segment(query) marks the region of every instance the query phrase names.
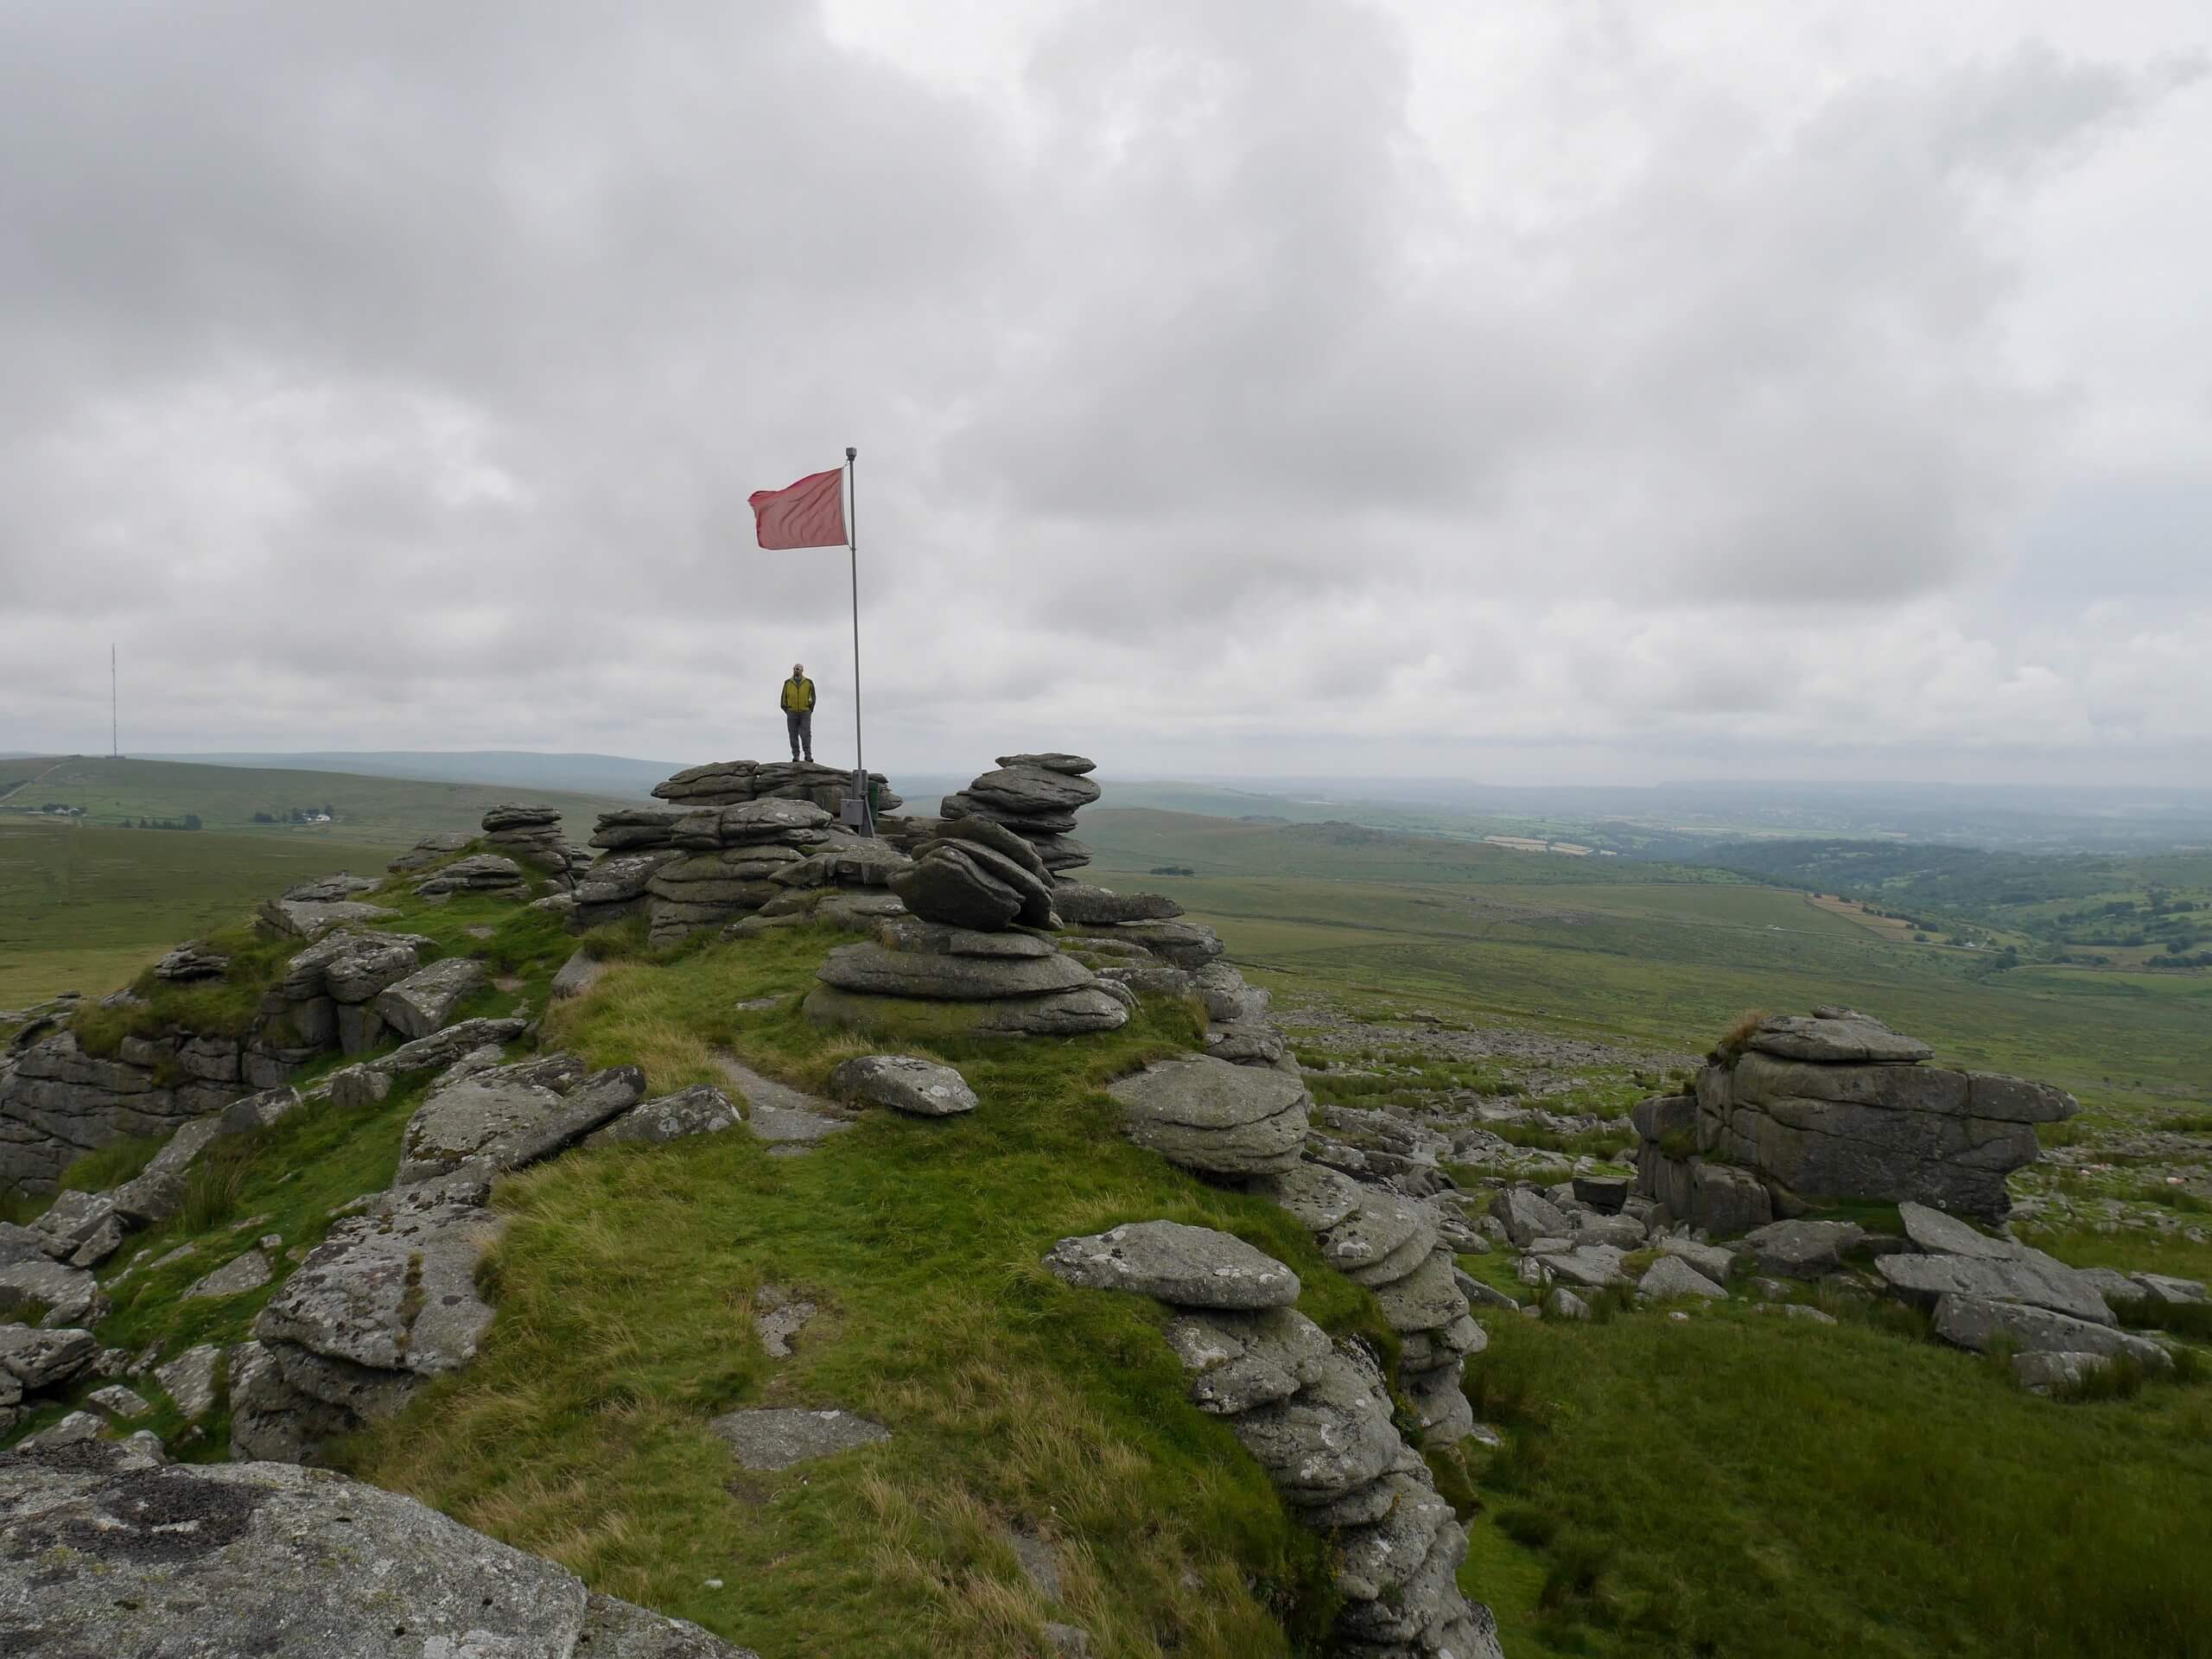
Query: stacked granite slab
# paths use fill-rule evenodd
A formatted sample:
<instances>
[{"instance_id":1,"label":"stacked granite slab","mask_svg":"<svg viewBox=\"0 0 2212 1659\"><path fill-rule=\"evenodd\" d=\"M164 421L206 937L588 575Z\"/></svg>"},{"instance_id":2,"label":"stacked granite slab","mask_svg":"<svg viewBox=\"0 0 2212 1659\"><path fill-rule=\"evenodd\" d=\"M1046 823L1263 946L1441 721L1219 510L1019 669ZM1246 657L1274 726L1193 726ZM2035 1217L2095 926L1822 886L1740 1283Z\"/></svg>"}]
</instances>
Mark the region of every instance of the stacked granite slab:
<instances>
[{"instance_id":1,"label":"stacked granite slab","mask_svg":"<svg viewBox=\"0 0 2212 1659\"><path fill-rule=\"evenodd\" d=\"M724 806L703 805L684 814L670 827L671 848L679 855L652 867L645 880L651 942L657 946L673 944L699 928L720 926L756 912L782 892L771 879L779 871L806 858L828 842L830 812L812 802L776 797ZM582 888L593 890L595 875L588 871Z\"/></svg>"},{"instance_id":2,"label":"stacked granite slab","mask_svg":"<svg viewBox=\"0 0 2212 1659\"><path fill-rule=\"evenodd\" d=\"M1452 1249L1441 1237L1437 1214L1432 1205L1317 1164L1306 1163L1255 1184L1255 1191L1282 1205L1315 1236L1325 1261L1374 1293L1388 1322L1402 1338L1398 1379L1428 1439L1441 1442L1456 1441L1473 1428L1472 1411L1461 1388L1464 1360L1486 1348L1488 1337L1473 1318L1455 1273Z\"/></svg>"},{"instance_id":3,"label":"stacked granite slab","mask_svg":"<svg viewBox=\"0 0 2212 1659\"><path fill-rule=\"evenodd\" d=\"M965 1029L998 1034L1072 1035L1117 1028L1126 1023L1136 998L1124 988L1099 981L1084 964L1059 950L1045 931L1053 925L1050 874L1035 848L997 822L973 816L936 824L918 841L912 859L887 875L887 891L910 914L880 923L874 940L831 950L805 1005L817 1022L890 1033L900 1028L900 1007L919 1001L956 1011Z\"/></svg>"},{"instance_id":4,"label":"stacked granite slab","mask_svg":"<svg viewBox=\"0 0 2212 1659\"><path fill-rule=\"evenodd\" d=\"M527 893L527 882L523 869L514 859L499 853L485 852L467 855L431 870L415 882L414 891L419 897L444 898L458 893L485 893L517 899Z\"/></svg>"},{"instance_id":5,"label":"stacked granite slab","mask_svg":"<svg viewBox=\"0 0 2212 1659\"><path fill-rule=\"evenodd\" d=\"M975 779L965 790L944 798L940 814L948 822L976 817L1001 824L1030 842L1046 868L1056 874L1090 863L1091 849L1073 836L1077 810L1098 799L1102 790L1087 776L1096 764L1084 756L1058 753L1012 754L998 758L995 769Z\"/></svg>"},{"instance_id":6,"label":"stacked granite slab","mask_svg":"<svg viewBox=\"0 0 2212 1659\"><path fill-rule=\"evenodd\" d=\"M838 815L851 792L853 772L810 761L764 763L749 760L730 760L687 768L654 787L652 792L657 798L689 809L735 805L763 799L808 802L832 816ZM873 809L879 813L892 812L902 804L881 773L869 773Z\"/></svg>"},{"instance_id":7,"label":"stacked granite slab","mask_svg":"<svg viewBox=\"0 0 2212 1659\"><path fill-rule=\"evenodd\" d=\"M1722 1234L1740 1232L1816 1202L1838 1200L1913 1201L1978 1217L2000 1218L2011 1207L2005 1177L2039 1157L2035 1125L2072 1116L2079 1103L2058 1089L2013 1077L1929 1065L1930 1048L1855 1010L1825 1006L1807 1015L1762 1019L1733 1052L1719 1052L1698 1073L1694 1094L1642 1102L1631 1116L1643 1142L1639 1155L1639 1185L1674 1216Z\"/></svg>"},{"instance_id":8,"label":"stacked granite slab","mask_svg":"<svg viewBox=\"0 0 2212 1659\"><path fill-rule=\"evenodd\" d=\"M1417 1453L1397 1432L1389 1393L1373 1356L1357 1343L1338 1344L1294 1307L1300 1285L1289 1268L1229 1234L1158 1220L1117 1227L1098 1236L1062 1239L1044 1261L1049 1271L1075 1287L1127 1291L1157 1297L1174 1312L1166 1336L1190 1376L1192 1399L1203 1411L1224 1418L1302 1522L1332 1537L1332 1568L1341 1599L1332 1652L1397 1659L1499 1659L1501 1649L1489 1609L1465 1600L1454 1575L1467 1553L1467 1536Z\"/></svg>"},{"instance_id":9,"label":"stacked granite slab","mask_svg":"<svg viewBox=\"0 0 2212 1659\"><path fill-rule=\"evenodd\" d=\"M494 806L481 818L486 849L569 882L590 863L589 854L567 842L562 825L562 813L557 807L548 804L508 803Z\"/></svg>"},{"instance_id":10,"label":"stacked granite slab","mask_svg":"<svg viewBox=\"0 0 2212 1659\"><path fill-rule=\"evenodd\" d=\"M763 906L758 916L736 925L736 931L763 931L816 922L859 932L872 932L880 923L907 914L902 900L890 890L893 882L912 868L912 859L886 840L849 834L832 825L830 840L811 855L779 869L769 880L782 891Z\"/></svg>"}]
</instances>

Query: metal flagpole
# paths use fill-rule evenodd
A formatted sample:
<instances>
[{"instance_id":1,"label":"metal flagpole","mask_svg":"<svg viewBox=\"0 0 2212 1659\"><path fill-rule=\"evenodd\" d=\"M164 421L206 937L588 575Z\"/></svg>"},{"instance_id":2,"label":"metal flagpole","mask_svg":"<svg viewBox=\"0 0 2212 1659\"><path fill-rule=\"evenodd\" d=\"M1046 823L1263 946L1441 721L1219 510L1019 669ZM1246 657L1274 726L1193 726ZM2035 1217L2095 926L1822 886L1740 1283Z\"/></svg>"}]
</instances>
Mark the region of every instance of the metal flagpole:
<instances>
[{"instance_id":1,"label":"metal flagpole","mask_svg":"<svg viewBox=\"0 0 2212 1659\"><path fill-rule=\"evenodd\" d=\"M862 836L874 836L873 818L862 744L860 651L860 634L858 626L856 524L857 510L856 447L845 448L847 480L851 496L846 521L851 577L855 683L855 769L852 798L860 804L859 823L855 826Z\"/></svg>"}]
</instances>

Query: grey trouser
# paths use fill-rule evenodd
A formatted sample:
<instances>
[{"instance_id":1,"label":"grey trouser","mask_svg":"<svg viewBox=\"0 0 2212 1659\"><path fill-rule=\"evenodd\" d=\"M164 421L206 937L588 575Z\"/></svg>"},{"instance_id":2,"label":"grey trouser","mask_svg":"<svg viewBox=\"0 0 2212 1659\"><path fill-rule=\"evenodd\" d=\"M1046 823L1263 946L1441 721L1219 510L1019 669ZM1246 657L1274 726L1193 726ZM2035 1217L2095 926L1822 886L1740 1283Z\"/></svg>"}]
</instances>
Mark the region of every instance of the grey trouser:
<instances>
[{"instance_id":1,"label":"grey trouser","mask_svg":"<svg viewBox=\"0 0 2212 1659\"><path fill-rule=\"evenodd\" d=\"M803 748L805 760L811 760L811 712L787 711L787 730L793 760L800 759Z\"/></svg>"}]
</instances>

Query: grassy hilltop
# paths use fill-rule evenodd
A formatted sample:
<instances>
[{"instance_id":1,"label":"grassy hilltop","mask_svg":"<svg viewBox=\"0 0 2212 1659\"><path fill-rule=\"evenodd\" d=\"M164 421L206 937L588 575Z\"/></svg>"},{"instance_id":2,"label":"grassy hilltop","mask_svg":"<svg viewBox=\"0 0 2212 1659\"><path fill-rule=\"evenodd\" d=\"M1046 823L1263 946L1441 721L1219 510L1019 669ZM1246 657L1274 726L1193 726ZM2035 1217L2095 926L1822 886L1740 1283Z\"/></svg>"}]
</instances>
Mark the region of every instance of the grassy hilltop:
<instances>
[{"instance_id":1,"label":"grassy hilltop","mask_svg":"<svg viewBox=\"0 0 2212 1659\"><path fill-rule=\"evenodd\" d=\"M481 1272L499 1313L478 1360L342 1450L344 1466L571 1567L594 1586L690 1618L767 1655L1038 1656L1046 1618L1079 1622L1113 1659L1241 1659L1309 1653L1329 1618L1321 1540L1297 1528L1223 1424L1191 1407L1153 1303L1060 1287L1037 1263L1057 1237L1155 1216L1227 1228L1294 1267L1304 1310L1331 1330L1390 1340L1370 1295L1335 1274L1284 1211L1183 1174L1123 1139L1103 1079L1197 1040L1194 1009L1154 997L1131 1027L1108 1039L937 1041L982 1098L973 1117L924 1123L876 1115L798 1160L740 1133L569 1154L501 1182L494 1201L511 1223ZM2075 1404L2025 1396L1996 1364L1940 1345L1899 1309L1827 1301L1834 1325L1766 1316L1753 1304L1638 1307L1615 1295L1588 1325L1480 1308L1491 1347L1468 1367L1469 1395L1501 1446L1439 1460L1439 1484L1473 1526L1465 1587L1497 1606L1512 1659L1674 1656L2204 1654L2212 1617L2197 1522L2212 1491L2212 1391L2196 1381ZM396 882L378 896L438 951L480 956L496 977L463 1013L545 1010L544 1039L597 1065L643 1064L656 1094L716 1075L722 1055L812 1089L861 1043L810 1026L797 1003L836 934L812 929L649 954L634 923L585 941L611 967L582 998L548 1008L550 978L576 944L552 915L483 895L428 905ZM420 1084L360 1112L315 1107L219 1146L195 1171L184 1211L107 1264L111 1339L130 1348L241 1339L271 1291L188 1302L181 1292L249 1231L311 1248L350 1198L389 1181ZM835 1403L889 1423L894 1438L873 1453L769 1476L740 1474L704 1421L732 1406ZM1491 1016L1445 992L1433 964L1392 976L1408 932L1338 982L1314 970L1327 950L1275 976L1287 989L1454 1024ZM818 1307L791 1360L769 1363L752 1334L756 1291L772 1282ZM96 1187L126 1177L153 1149L124 1146L87 1159L70 1184ZM1050 1603L1015 1556L1013 1529L1046 1542L1061 1577ZM1733 910L1679 925L1765 932L1758 890L1738 888ZM1498 1255L1464 1255L1460 1266L1510 1296L1519 1291ZM1589 1084L1615 1104L1636 1093L1630 1072L1599 1063ZM1667 914L1629 884L1616 924ZM1372 1046L1342 1056L1369 1076L1402 1063ZM1269 931L1224 912L1232 949ZM219 1416L182 1456L220 1456ZM1486 1089L1511 1087L1511 1060L1486 1065ZM149 1425L175 1440L182 1428L164 1405ZM1320 1077L1324 1101L1362 1080Z\"/></svg>"},{"instance_id":2,"label":"grassy hilltop","mask_svg":"<svg viewBox=\"0 0 2212 1659\"><path fill-rule=\"evenodd\" d=\"M568 1154L499 1183L508 1230L481 1269L498 1316L477 1363L343 1449L345 1465L634 1599L775 1656L1042 1656L1045 1618L1084 1624L1101 1659L1309 1655L1329 1618L1323 1541L1298 1529L1222 1423L1192 1408L1151 1303L1062 1287L1037 1265L1054 1239L1155 1216L1226 1228L1292 1264L1320 1324L1390 1341L1370 1294L1334 1274L1280 1210L1180 1173L1123 1140L1103 1079L1197 1040L1193 1008L1153 997L1132 1027L1107 1039L932 1041L982 1097L973 1117L920 1124L875 1116L795 1160L741 1134ZM2127 1377L2107 1397L2063 1402L2024 1395L2002 1365L1943 1345L1906 1309L1796 1286L1797 1318L1756 1301L1647 1306L1605 1292L1588 1324L1480 1306L1490 1348L1467 1366L1469 1399L1500 1444L1439 1461L1436 1476L1474 1537L1462 1584L1497 1609L1511 1659L2212 1656L2212 1582L2200 1568L2212 1488L2212 1347L2170 1381ZM1559 1083L1563 1064L1500 1047L1473 1064L1419 1051L1421 1033L1602 1045L1544 1104L1610 1125L1569 1135L1515 1128L1515 1145L1567 1162L1618 1147L1620 1113L1747 1008L1848 1001L1933 1042L1943 1059L2049 1079L2082 1096L2085 1115L2045 1135L2062 1155L2088 1134L2124 1150L2023 1173L2081 1216L2023 1231L2064 1261L2212 1277L2212 1194L2201 1145L2212 1128L2212 973L2036 966L1927 940L1860 907L1719 868L1545 855L1356 828L1091 808L1083 820L1104 884L1173 893L1287 1009L1322 1104L1370 1105L1428 1087L1519 1101ZM815 1090L861 1043L811 1027L796 1004L836 935L813 929L649 953L634 924L585 941L610 968L584 997L550 1005L550 976L577 944L551 915L480 895L431 906L397 882L379 896L438 951L480 956L495 977L467 1012L541 1014L544 1046L645 1069L656 1095L719 1077L724 1058ZM0 819L0 1007L71 968L90 992L124 982L177 938L238 924L259 897L330 867L378 871L391 846L269 830L143 831ZM310 1107L204 1160L184 1210L101 1270L117 1308L103 1338L132 1348L240 1340L271 1292L187 1302L181 1292L250 1234L311 1248L349 1199L389 1181L421 1084L358 1113ZM704 1420L733 1406L828 1404L855 1408L892 1426L880 1453L763 1477L737 1472ZM791 1359L769 1363L753 1333L756 1292L772 1283L818 1307ZM154 1150L125 1144L85 1160L67 1182L92 1189L127 1178ZM1533 1300L1503 1251L1460 1255L1460 1267L1508 1301ZM1025 1574L1009 1530L1045 1541L1061 1573L1056 1603ZM2158 1179L2177 1154L2124 1151L2149 1130L2200 1147L2184 1185ZM221 1455L224 1421L189 1443L165 1403L148 1423L191 1459ZM357 807L406 841L436 822L400 824L409 795ZM95 1043L160 1010L91 1020Z\"/></svg>"}]
</instances>

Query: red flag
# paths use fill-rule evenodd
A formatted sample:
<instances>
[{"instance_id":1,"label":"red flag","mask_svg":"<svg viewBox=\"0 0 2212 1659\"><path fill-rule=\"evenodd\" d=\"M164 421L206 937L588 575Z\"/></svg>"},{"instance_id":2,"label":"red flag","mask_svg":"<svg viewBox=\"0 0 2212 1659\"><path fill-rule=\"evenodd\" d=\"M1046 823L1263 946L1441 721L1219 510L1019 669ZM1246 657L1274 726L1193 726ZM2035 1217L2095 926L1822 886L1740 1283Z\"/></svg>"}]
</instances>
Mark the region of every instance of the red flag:
<instances>
[{"instance_id":1,"label":"red flag","mask_svg":"<svg viewBox=\"0 0 2212 1659\"><path fill-rule=\"evenodd\" d=\"M843 471L833 469L804 477L782 490L755 492L747 499L755 513L758 544L765 550L786 550L848 545L842 496Z\"/></svg>"}]
</instances>

